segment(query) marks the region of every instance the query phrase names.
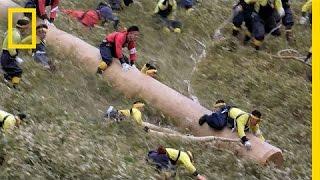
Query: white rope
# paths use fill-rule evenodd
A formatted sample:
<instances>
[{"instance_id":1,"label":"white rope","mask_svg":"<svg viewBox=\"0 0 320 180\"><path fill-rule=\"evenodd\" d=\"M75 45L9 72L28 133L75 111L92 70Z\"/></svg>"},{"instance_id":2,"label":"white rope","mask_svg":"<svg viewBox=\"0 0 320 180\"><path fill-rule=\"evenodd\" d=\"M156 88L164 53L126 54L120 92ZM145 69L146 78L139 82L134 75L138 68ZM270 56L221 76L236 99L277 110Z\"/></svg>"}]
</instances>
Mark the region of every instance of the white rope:
<instances>
[{"instance_id":1,"label":"white rope","mask_svg":"<svg viewBox=\"0 0 320 180\"><path fill-rule=\"evenodd\" d=\"M310 66L311 68L311 64L309 63L307 63L303 60L307 57L301 55L297 50L293 49L285 49L278 51L276 55L271 54L267 53L266 54L270 56L275 58L286 59L293 59L305 64L306 65ZM294 55L283 55L283 53L296 54Z\"/></svg>"}]
</instances>

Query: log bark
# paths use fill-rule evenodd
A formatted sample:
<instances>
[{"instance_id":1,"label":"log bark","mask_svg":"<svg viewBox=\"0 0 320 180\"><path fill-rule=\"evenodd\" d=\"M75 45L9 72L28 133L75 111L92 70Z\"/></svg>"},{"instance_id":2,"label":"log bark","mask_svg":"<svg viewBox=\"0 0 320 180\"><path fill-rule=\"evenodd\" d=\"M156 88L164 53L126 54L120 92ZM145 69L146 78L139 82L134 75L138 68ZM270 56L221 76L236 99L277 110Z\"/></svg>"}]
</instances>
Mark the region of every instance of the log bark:
<instances>
[{"instance_id":1,"label":"log bark","mask_svg":"<svg viewBox=\"0 0 320 180\"><path fill-rule=\"evenodd\" d=\"M123 92L128 97L139 97L145 100L151 106L160 110L165 114L173 118L177 127L183 129L187 128L196 136L216 136L235 139L238 138L236 133L233 133L227 128L221 131L216 131L208 127L207 125L199 126L198 120L202 115L211 113L208 109L200 105L164 84L150 77L143 74L138 70L133 68L127 72L123 72L117 60L114 61L104 74L104 78L110 82L116 90ZM79 61L85 66L89 73L95 74L100 58L99 50L95 47L76 37L55 27L50 26L47 39L48 44L54 45L56 49L62 50L66 53L70 53L71 51L76 55L77 61ZM266 143L261 142L258 138L248 133L248 138L249 138L253 148L251 151L246 151L245 148L239 149L239 153L243 154L243 157L251 159L263 164L272 162L279 166L283 163L282 151L278 148ZM7 18L7 8L18 6L10 0L0 0L0 6L1 20Z\"/></svg>"}]
</instances>

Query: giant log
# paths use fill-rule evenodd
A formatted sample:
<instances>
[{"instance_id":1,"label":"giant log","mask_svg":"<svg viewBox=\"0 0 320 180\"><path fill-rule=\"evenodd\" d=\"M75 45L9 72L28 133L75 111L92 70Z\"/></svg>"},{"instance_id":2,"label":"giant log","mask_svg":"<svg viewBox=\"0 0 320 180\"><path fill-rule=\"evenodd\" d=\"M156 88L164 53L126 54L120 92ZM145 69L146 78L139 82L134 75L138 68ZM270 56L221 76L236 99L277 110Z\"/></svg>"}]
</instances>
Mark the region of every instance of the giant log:
<instances>
[{"instance_id":1,"label":"giant log","mask_svg":"<svg viewBox=\"0 0 320 180\"><path fill-rule=\"evenodd\" d=\"M138 97L143 99L151 106L159 110L168 116L173 118L176 126L181 129L189 129L194 136L218 136L226 138L237 138L237 134L232 132L227 128L221 131L216 131L208 127L207 125L199 126L198 120L202 115L210 113L208 109L193 101L192 100L166 85L152 78L141 73L135 68L130 69L128 72L123 72L118 62L114 60L114 63L107 69L103 75L105 80L109 81L116 90L120 91L128 97ZM99 49L76 37L53 26L50 26L47 39L47 43L62 51L67 52L72 51L75 55L76 61L80 61L89 73L95 74L100 58ZM236 154L242 157L250 159L262 164L273 163L278 166L282 166L283 160L282 151L278 148L271 145L265 142L262 142L256 137L251 134L247 134L253 147L252 151L247 151L244 147L238 148L232 148L235 146L220 146L232 151ZM0 21L6 21L7 13L7 9L10 7L17 7L18 5L9 0L0 0Z\"/></svg>"}]
</instances>

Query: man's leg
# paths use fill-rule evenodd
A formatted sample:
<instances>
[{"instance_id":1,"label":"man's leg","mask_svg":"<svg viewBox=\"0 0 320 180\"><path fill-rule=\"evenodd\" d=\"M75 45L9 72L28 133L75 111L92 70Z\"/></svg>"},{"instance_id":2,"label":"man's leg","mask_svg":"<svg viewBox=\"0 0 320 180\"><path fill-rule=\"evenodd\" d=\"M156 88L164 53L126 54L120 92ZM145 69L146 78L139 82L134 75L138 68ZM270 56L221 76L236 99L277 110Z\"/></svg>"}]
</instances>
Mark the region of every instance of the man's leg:
<instances>
[{"instance_id":1,"label":"man's leg","mask_svg":"<svg viewBox=\"0 0 320 180\"><path fill-rule=\"evenodd\" d=\"M97 70L96 74L101 74L106 70L107 66L109 66L111 63L113 58L112 53L112 48L110 45L109 47L107 43L101 43L99 48L101 57L102 59L99 64Z\"/></svg>"},{"instance_id":2,"label":"man's leg","mask_svg":"<svg viewBox=\"0 0 320 180\"><path fill-rule=\"evenodd\" d=\"M259 50L264 39L265 31L264 24L262 20L259 15L255 13L254 15L253 13L252 24L252 29L253 43L256 50Z\"/></svg>"},{"instance_id":3,"label":"man's leg","mask_svg":"<svg viewBox=\"0 0 320 180\"><path fill-rule=\"evenodd\" d=\"M263 18L265 30L266 33L271 33L271 35L275 36L279 36L281 35L280 28L277 28L276 18L277 14L276 16L276 11L275 11L269 16L267 16L264 20Z\"/></svg>"},{"instance_id":4,"label":"man's leg","mask_svg":"<svg viewBox=\"0 0 320 180\"><path fill-rule=\"evenodd\" d=\"M292 39L292 27L294 24L293 16L291 8L287 8L283 9L285 10L285 15L282 19L282 22L285 27L286 39L289 41L293 40Z\"/></svg>"},{"instance_id":5,"label":"man's leg","mask_svg":"<svg viewBox=\"0 0 320 180\"><path fill-rule=\"evenodd\" d=\"M234 36L238 36L239 33L241 29L241 26L244 21L244 12L240 12L234 16L232 21L233 25L232 35Z\"/></svg>"}]
</instances>

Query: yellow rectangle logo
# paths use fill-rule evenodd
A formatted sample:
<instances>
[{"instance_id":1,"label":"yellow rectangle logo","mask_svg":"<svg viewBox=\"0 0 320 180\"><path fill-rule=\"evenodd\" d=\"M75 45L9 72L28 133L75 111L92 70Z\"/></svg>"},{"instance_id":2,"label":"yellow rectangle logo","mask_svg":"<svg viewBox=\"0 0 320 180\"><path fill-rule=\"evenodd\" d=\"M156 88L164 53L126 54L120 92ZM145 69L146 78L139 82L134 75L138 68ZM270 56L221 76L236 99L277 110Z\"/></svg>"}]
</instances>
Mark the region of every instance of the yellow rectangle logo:
<instances>
[{"instance_id":1,"label":"yellow rectangle logo","mask_svg":"<svg viewBox=\"0 0 320 180\"><path fill-rule=\"evenodd\" d=\"M34 8L8 8L8 48L11 49L35 49L36 47L36 9ZM13 14L16 13L31 13L32 15L32 20L31 24L32 32L32 43L30 44L14 44L13 41L12 33L13 27Z\"/></svg>"}]
</instances>

